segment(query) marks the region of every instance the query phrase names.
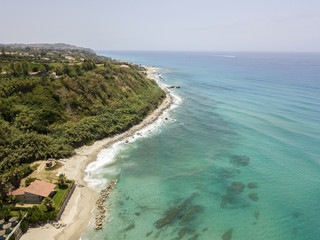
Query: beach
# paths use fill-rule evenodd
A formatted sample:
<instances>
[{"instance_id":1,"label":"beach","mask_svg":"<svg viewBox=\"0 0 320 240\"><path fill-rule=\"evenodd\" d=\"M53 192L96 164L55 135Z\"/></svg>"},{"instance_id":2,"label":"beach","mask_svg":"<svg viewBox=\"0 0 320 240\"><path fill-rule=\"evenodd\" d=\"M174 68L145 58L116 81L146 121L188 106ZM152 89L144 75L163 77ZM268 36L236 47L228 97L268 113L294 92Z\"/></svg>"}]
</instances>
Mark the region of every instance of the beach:
<instances>
[{"instance_id":1,"label":"beach","mask_svg":"<svg viewBox=\"0 0 320 240\"><path fill-rule=\"evenodd\" d=\"M83 180L85 172L84 172L88 164L96 160L98 154L102 149L110 147L112 144L134 135L138 131L155 122L163 113L166 110L172 105L173 101L172 95L170 93L164 86L160 86L166 91L166 98L158 108L144 119L140 124L134 126L127 131L121 134L103 139L95 142L89 146L84 146L75 150L76 154L73 156L65 160L64 165L59 169L59 173L64 173L68 179L75 179L76 187L59 221L64 227L56 228L51 224L49 223L36 228L29 228L27 232L22 236L21 240L41 239L52 240L79 239L84 231L88 226L91 219L96 205L95 203L98 198L98 192L88 187L87 183ZM150 78L155 69L151 68L148 68L148 77Z\"/></svg>"}]
</instances>

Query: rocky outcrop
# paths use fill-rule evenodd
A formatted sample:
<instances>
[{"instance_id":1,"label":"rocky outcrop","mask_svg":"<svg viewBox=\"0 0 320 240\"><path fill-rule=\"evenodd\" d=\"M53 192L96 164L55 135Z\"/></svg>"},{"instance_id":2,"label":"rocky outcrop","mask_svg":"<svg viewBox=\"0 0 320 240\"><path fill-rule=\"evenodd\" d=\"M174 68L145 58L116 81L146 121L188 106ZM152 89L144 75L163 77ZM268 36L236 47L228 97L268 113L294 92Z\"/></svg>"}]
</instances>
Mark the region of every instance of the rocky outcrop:
<instances>
[{"instance_id":1,"label":"rocky outcrop","mask_svg":"<svg viewBox=\"0 0 320 240\"><path fill-rule=\"evenodd\" d=\"M103 222L105 218L106 211L104 205L104 203L108 197L110 193L114 188L116 185L118 181L119 180L115 180L111 181L109 185L107 185L102 191L101 189L100 195L97 201L96 202L97 207L96 218L95 216L96 223L94 229L97 230L101 230L102 228Z\"/></svg>"}]
</instances>

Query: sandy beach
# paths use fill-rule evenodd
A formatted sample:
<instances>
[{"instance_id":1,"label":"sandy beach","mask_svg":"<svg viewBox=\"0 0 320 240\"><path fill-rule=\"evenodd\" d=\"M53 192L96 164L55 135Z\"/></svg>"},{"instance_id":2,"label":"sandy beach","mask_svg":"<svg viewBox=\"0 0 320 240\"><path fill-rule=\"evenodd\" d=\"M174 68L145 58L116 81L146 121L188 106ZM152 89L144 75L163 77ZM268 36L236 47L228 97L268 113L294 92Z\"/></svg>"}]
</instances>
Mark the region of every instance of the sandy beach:
<instances>
[{"instance_id":1,"label":"sandy beach","mask_svg":"<svg viewBox=\"0 0 320 240\"><path fill-rule=\"evenodd\" d=\"M98 192L88 187L85 181L83 181L84 175L84 171L89 163L95 161L98 153L103 149L108 147L117 142L133 135L138 131L157 120L162 113L172 105L173 99L168 90L162 87L167 93L166 97L162 104L152 113L148 116L139 124L134 126L124 133L111 137L100 140L89 146L84 146L75 150L76 154L65 161L64 165L59 170L60 173L64 173L68 179L74 179L76 183L76 188L67 205L59 221L66 226L57 229L49 223L46 224L37 228L29 228L27 232L22 236L22 240L44 239L49 240L78 240L84 231L88 226L92 216L95 207L95 203L98 197ZM150 74L156 70L152 68L148 68L148 76L150 79Z\"/></svg>"}]
</instances>

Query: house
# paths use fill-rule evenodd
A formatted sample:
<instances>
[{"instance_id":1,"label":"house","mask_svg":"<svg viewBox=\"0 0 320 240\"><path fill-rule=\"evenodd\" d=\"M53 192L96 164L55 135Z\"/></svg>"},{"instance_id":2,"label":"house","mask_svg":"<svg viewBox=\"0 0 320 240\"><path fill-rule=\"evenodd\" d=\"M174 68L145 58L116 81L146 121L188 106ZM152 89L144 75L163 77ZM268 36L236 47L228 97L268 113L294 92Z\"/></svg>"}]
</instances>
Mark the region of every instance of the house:
<instances>
[{"instance_id":1,"label":"house","mask_svg":"<svg viewBox=\"0 0 320 240\"><path fill-rule=\"evenodd\" d=\"M33 181L28 187L24 188L20 188L13 191L12 195L16 196L17 201L23 201L26 203L32 203L37 204L41 203L44 198L47 197L51 197L54 195L55 191L54 189L57 185L38 180Z\"/></svg>"},{"instance_id":2,"label":"house","mask_svg":"<svg viewBox=\"0 0 320 240\"><path fill-rule=\"evenodd\" d=\"M6 220L2 219L0 221L0 229L4 228L3 227L3 225L5 221Z\"/></svg>"}]
</instances>

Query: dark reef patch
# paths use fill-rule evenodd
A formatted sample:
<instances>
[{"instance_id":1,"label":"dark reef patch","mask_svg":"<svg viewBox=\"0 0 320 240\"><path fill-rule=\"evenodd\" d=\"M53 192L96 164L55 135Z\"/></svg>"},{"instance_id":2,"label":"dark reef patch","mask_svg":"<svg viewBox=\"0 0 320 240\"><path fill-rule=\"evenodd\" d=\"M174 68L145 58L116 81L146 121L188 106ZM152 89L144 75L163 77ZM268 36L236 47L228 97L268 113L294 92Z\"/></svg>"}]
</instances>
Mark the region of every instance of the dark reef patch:
<instances>
[{"instance_id":1,"label":"dark reef patch","mask_svg":"<svg viewBox=\"0 0 320 240\"><path fill-rule=\"evenodd\" d=\"M251 193L248 195L251 200L257 202L259 199L258 194L256 193Z\"/></svg>"},{"instance_id":2,"label":"dark reef patch","mask_svg":"<svg viewBox=\"0 0 320 240\"><path fill-rule=\"evenodd\" d=\"M248 183L247 187L251 189L256 188L258 187L258 183L253 182L249 182L251 183Z\"/></svg>"},{"instance_id":3,"label":"dark reef patch","mask_svg":"<svg viewBox=\"0 0 320 240\"><path fill-rule=\"evenodd\" d=\"M243 183L239 182L232 182L231 186L227 189L227 192L233 194L241 194L243 192L245 185Z\"/></svg>"},{"instance_id":4,"label":"dark reef patch","mask_svg":"<svg viewBox=\"0 0 320 240\"><path fill-rule=\"evenodd\" d=\"M250 160L250 158L248 156L244 155L233 155L231 158L230 163L234 164L233 165L238 167L243 166L247 166L249 164Z\"/></svg>"},{"instance_id":5,"label":"dark reef patch","mask_svg":"<svg viewBox=\"0 0 320 240\"><path fill-rule=\"evenodd\" d=\"M220 169L218 173L218 177L222 179L226 179L231 178L239 174L240 174L240 170L236 169L228 168L224 168Z\"/></svg>"},{"instance_id":6,"label":"dark reef patch","mask_svg":"<svg viewBox=\"0 0 320 240\"><path fill-rule=\"evenodd\" d=\"M156 228L161 228L173 222L181 214L183 215L182 211L185 210L185 209L198 194L194 193L189 197L181 204L174 208L169 210L165 215L165 217L160 219L157 221L155 223Z\"/></svg>"},{"instance_id":7,"label":"dark reef patch","mask_svg":"<svg viewBox=\"0 0 320 240\"><path fill-rule=\"evenodd\" d=\"M231 240L232 238L233 228L230 229L222 235L222 239L225 240Z\"/></svg>"}]
</instances>

